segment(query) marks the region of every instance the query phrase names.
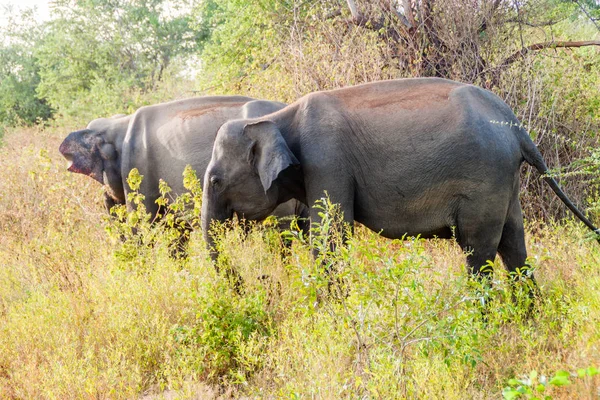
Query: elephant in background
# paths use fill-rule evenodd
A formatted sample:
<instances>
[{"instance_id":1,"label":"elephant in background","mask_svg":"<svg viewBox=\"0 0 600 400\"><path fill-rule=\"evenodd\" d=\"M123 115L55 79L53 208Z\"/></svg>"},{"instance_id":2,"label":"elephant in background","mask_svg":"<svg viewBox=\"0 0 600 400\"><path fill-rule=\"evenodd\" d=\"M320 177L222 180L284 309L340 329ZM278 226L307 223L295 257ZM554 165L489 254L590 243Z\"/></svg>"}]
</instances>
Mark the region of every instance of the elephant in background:
<instances>
[{"instance_id":1,"label":"elephant in background","mask_svg":"<svg viewBox=\"0 0 600 400\"><path fill-rule=\"evenodd\" d=\"M248 219L263 219L279 205L293 198L311 206L327 192L332 202L339 204L345 221L352 225L355 220L388 238L402 238L406 235L424 237L455 238L467 255L467 262L472 273L480 275L483 267L499 253L509 271L516 271L527 264L522 212L519 200L519 175L521 163L525 161L545 175L547 168L540 153L509 107L494 94L478 87L438 78L419 78L384 81L310 94L277 112L263 117L229 121L219 129L204 180L202 219L202 228L207 239L211 221L224 221L236 213ZM551 188L575 215L595 232L600 232L569 200L552 177L543 176ZM313 224L322 220L318 209L312 208L309 213ZM214 257L216 253L212 242L207 241Z\"/></svg>"},{"instance_id":2,"label":"elephant in background","mask_svg":"<svg viewBox=\"0 0 600 400\"><path fill-rule=\"evenodd\" d=\"M185 192L182 174L186 165L191 165L201 181L211 156L214 139L220 126L230 119L259 117L284 108L284 103L256 99L240 96L206 96L181 100L142 107L131 115L121 115L93 120L85 129L70 133L60 146L59 151L69 162L69 171L90 176L105 187L105 205L109 209L116 204L126 204L131 208L132 204L127 204L127 194L130 190L126 180L131 170L136 167L144 177L139 190L145 197L144 204L148 212L157 218L159 210L156 200L160 197L159 180L163 178L172 190L171 195L177 196ZM279 217L294 215L308 217L308 209L297 201L291 201L273 210L273 214Z\"/></svg>"}]
</instances>

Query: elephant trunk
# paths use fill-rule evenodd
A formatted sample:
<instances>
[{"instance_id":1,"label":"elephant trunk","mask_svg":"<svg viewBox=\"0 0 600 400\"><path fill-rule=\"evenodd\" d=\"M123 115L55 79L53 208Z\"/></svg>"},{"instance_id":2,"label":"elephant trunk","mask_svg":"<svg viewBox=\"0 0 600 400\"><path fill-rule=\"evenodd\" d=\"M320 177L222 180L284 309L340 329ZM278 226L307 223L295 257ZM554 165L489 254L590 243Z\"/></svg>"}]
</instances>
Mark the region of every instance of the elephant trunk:
<instances>
[{"instance_id":1,"label":"elephant trunk","mask_svg":"<svg viewBox=\"0 0 600 400\"><path fill-rule=\"evenodd\" d=\"M219 254L213 232L211 232L211 224L214 222L222 223L231 218L233 214L226 206L215 204L216 203L209 198L212 196L207 196L207 192L205 192L203 198L201 217L201 226L204 238L212 260L216 268L216 264Z\"/></svg>"},{"instance_id":2,"label":"elephant trunk","mask_svg":"<svg viewBox=\"0 0 600 400\"><path fill-rule=\"evenodd\" d=\"M211 200L207 200L206 191L203 200L201 219L201 227L212 261L217 273L220 273L218 264L219 252L213 231L211 233L211 224L214 222L224 222L233 216L233 212L226 206L219 206L209 205ZM238 271L225 263L225 275L232 285L236 293L240 295L243 294L243 280Z\"/></svg>"}]
</instances>

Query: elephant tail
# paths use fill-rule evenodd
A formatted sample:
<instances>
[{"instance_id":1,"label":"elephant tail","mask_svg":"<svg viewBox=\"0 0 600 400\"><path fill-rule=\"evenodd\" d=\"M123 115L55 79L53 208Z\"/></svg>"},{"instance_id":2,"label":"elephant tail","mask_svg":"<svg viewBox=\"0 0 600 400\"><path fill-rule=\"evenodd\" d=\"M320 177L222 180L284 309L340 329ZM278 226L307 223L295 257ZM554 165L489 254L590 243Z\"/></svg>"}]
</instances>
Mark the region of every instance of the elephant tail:
<instances>
[{"instance_id":1,"label":"elephant tail","mask_svg":"<svg viewBox=\"0 0 600 400\"><path fill-rule=\"evenodd\" d=\"M578 209L563 191L553 177L547 175L548 169L541 154L533 142L526 133L522 129L521 147L521 151L525 161L535 168L536 168L539 173L543 175L543 178L564 204L591 230L597 235L598 235L596 239L600 244L600 229L594 226L592 222Z\"/></svg>"}]
</instances>

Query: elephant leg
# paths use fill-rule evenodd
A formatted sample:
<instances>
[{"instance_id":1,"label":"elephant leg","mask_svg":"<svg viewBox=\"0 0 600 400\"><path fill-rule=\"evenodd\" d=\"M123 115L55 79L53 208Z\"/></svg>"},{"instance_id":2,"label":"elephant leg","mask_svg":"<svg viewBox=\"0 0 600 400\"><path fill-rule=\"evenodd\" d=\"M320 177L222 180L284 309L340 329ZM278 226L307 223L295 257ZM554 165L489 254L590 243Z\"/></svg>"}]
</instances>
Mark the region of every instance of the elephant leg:
<instances>
[{"instance_id":1,"label":"elephant leg","mask_svg":"<svg viewBox=\"0 0 600 400\"><path fill-rule=\"evenodd\" d=\"M511 206L507 220L504 225L501 240L498 249L498 251L508 271L515 280L519 277L519 272L523 271L527 272L527 275L531 281L533 290L529 293L533 296L539 293L535 279L532 272L527 270L531 267L526 263L527 253L525 243L523 220L521 208L517 198Z\"/></svg>"},{"instance_id":2,"label":"elephant leg","mask_svg":"<svg viewBox=\"0 0 600 400\"><path fill-rule=\"evenodd\" d=\"M499 246L498 251L508 271L514 273L526 266L526 262L527 254L525 245L524 230L522 215L520 206L517 202L516 206L511 207L508 217L503 229L501 240Z\"/></svg>"},{"instance_id":3,"label":"elephant leg","mask_svg":"<svg viewBox=\"0 0 600 400\"><path fill-rule=\"evenodd\" d=\"M492 266L496 256L502 231L503 221L491 221L484 217L489 215L489 210L477 213L470 210L478 210L475 204L458 219L456 234L458 243L467 255L467 263L470 274L475 278L483 282L486 286L490 284L490 279L493 271ZM481 310L483 320L487 321L490 304L490 300L485 294L485 287L484 292L477 295L483 307Z\"/></svg>"},{"instance_id":4,"label":"elephant leg","mask_svg":"<svg viewBox=\"0 0 600 400\"><path fill-rule=\"evenodd\" d=\"M498 246L501 238L503 223L486 220L482 216L488 213L482 213L478 215L473 215L471 211L460 217L457 223L457 241L465 253L467 253L467 263L470 273L478 278L489 277L493 271L489 264L494 262L498 250Z\"/></svg>"},{"instance_id":5,"label":"elephant leg","mask_svg":"<svg viewBox=\"0 0 600 400\"><path fill-rule=\"evenodd\" d=\"M112 208L112 207L119 203L116 202L108 193L104 192L104 205L106 209L107 213L109 213L109 215Z\"/></svg>"}]
</instances>

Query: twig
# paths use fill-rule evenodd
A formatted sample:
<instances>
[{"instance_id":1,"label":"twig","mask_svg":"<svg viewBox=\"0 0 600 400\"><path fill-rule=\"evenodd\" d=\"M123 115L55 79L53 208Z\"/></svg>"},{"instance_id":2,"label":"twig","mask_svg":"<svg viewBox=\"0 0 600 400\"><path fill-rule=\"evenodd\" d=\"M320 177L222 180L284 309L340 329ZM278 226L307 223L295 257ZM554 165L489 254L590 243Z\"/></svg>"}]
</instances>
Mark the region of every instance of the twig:
<instances>
[{"instance_id":1,"label":"twig","mask_svg":"<svg viewBox=\"0 0 600 400\"><path fill-rule=\"evenodd\" d=\"M573 2L577 4L581 10L596 27L600 32L600 27L597 22L597 19L593 18L587 11L583 6L578 0L573 0Z\"/></svg>"}]
</instances>

